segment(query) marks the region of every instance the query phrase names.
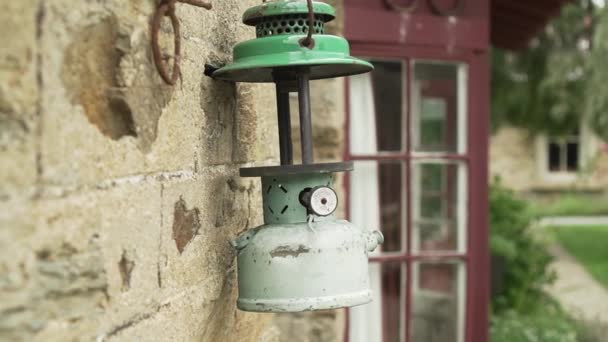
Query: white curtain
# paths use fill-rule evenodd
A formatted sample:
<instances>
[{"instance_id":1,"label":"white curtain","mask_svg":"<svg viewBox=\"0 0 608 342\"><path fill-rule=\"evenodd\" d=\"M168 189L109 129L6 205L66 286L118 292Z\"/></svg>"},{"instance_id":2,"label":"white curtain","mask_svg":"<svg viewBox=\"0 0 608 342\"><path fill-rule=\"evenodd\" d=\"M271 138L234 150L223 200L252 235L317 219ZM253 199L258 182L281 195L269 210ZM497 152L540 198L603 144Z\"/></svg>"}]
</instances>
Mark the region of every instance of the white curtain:
<instances>
[{"instance_id":1,"label":"white curtain","mask_svg":"<svg viewBox=\"0 0 608 342\"><path fill-rule=\"evenodd\" d=\"M374 98L371 73L350 77L350 145L352 153L359 154L377 154L377 146ZM351 219L354 224L364 229L372 230L379 229L380 223L379 193L378 184L378 165L374 162L360 162L355 164L355 171L351 173L350 194ZM350 342L382 342L382 322L381 269L378 263L370 263L370 278L373 295L373 301L366 305L350 308L349 329Z\"/></svg>"}]
</instances>

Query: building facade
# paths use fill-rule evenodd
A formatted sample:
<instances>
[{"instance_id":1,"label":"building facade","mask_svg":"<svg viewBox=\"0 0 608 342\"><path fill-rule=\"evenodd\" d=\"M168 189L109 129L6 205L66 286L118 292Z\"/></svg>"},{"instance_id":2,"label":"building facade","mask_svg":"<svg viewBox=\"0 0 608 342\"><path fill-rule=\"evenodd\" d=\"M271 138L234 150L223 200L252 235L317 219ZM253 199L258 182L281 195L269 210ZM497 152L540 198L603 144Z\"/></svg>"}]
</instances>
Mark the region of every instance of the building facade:
<instances>
[{"instance_id":1,"label":"building facade","mask_svg":"<svg viewBox=\"0 0 608 342\"><path fill-rule=\"evenodd\" d=\"M565 193L578 193L592 195L604 195L608 184L608 152L606 143L593 134L592 129L582 120L580 128L574 134L566 136L548 136L543 134L533 135L523 129L512 127L501 127L491 136L490 155L491 176L500 178L502 184L523 194L538 197L555 197Z\"/></svg>"}]
</instances>

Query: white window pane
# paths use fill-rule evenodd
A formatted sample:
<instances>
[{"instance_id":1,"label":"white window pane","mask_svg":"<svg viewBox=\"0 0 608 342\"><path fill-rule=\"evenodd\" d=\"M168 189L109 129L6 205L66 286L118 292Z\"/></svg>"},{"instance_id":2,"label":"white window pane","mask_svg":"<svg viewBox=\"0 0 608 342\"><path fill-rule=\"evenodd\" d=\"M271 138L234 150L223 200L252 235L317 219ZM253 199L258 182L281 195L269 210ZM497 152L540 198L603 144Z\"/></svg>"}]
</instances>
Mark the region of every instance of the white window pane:
<instances>
[{"instance_id":1,"label":"white window pane","mask_svg":"<svg viewBox=\"0 0 608 342\"><path fill-rule=\"evenodd\" d=\"M405 341L405 296L405 282L406 268L404 264L397 262L389 262L385 263L370 263L371 286L373 293L373 301L368 304L351 308L349 312L349 330L350 342L367 342L372 341L401 342Z\"/></svg>"},{"instance_id":2,"label":"white window pane","mask_svg":"<svg viewBox=\"0 0 608 342\"><path fill-rule=\"evenodd\" d=\"M413 267L412 320L412 334L413 342L459 342L464 341L465 289L466 289L465 265L459 262L445 263L414 262Z\"/></svg>"},{"instance_id":3,"label":"white window pane","mask_svg":"<svg viewBox=\"0 0 608 342\"><path fill-rule=\"evenodd\" d=\"M349 342L357 342L382 341L382 305L381 282L381 271L380 264L371 263L369 266L370 274L370 284L372 291L372 302L361 306L353 307L349 309Z\"/></svg>"},{"instance_id":4,"label":"white window pane","mask_svg":"<svg viewBox=\"0 0 608 342\"><path fill-rule=\"evenodd\" d=\"M466 168L464 164L449 162L418 162L414 164L412 175L412 184L411 188L413 204L412 227L412 245L413 253L446 251L459 252L466 252L466 231L467 203Z\"/></svg>"},{"instance_id":5,"label":"white window pane","mask_svg":"<svg viewBox=\"0 0 608 342\"><path fill-rule=\"evenodd\" d=\"M372 230L379 229L385 237L385 241L374 253L400 252L404 250L405 240L405 197L404 168L401 162L357 161L351 174L350 189L351 219L354 224L366 229Z\"/></svg>"},{"instance_id":6,"label":"white window pane","mask_svg":"<svg viewBox=\"0 0 608 342\"><path fill-rule=\"evenodd\" d=\"M374 154L378 152L377 145L374 98L371 74L363 74L350 77L349 83L350 97L350 105L350 149L352 154Z\"/></svg>"},{"instance_id":7,"label":"white window pane","mask_svg":"<svg viewBox=\"0 0 608 342\"><path fill-rule=\"evenodd\" d=\"M350 148L352 154L375 154L379 152L397 152L403 149L404 134L403 113L403 72L402 61L371 61L375 68L374 72L366 74L353 76L349 80L350 100Z\"/></svg>"},{"instance_id":8,"label":"white window pane","mask_svg":"<svg viewBox=\"0 0 608 342\"><path fill-rule=\"evenodd\" d=\"M412 94L411 101L413 150L417 152L458 153L466 153L466 141L467 93L466 89L467 69L463 64L415 61L413 67Z\"/></svg>"}]
</instances>

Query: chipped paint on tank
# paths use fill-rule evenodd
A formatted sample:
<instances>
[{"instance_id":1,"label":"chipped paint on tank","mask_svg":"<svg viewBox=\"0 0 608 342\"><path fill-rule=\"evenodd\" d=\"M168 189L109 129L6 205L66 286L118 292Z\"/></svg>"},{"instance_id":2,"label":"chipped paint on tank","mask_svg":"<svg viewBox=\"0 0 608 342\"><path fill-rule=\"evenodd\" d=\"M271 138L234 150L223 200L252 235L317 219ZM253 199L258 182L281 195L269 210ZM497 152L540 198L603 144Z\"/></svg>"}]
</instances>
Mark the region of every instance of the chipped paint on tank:
<instances>
[{"instance_id":1,"label":"chipped paint on tank","mask_svg":"<svg viewBox=\"0 0 608 342\"><path fill-rule=\"evenodd\" d=\"M292 257L296 258L297 257L301 254L309 253L311 249L303 245L299 245L295 250L292 246L280 246L276 248L272 251L270 253L271 257L275 258L277 257L281 258Z\"/></svg>"}]
</instances>

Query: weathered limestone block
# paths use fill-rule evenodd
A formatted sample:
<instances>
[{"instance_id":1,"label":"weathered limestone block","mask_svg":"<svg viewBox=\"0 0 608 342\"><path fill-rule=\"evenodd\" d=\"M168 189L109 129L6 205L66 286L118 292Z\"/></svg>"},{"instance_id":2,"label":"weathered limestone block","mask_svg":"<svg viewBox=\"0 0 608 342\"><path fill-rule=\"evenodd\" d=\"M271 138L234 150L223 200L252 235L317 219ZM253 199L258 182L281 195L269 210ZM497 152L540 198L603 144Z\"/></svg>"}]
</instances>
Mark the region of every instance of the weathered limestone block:
<instances>
[{"instance_id":1,"label":"weathered limestone block","mask_svg":"<svg viewBox=\"0 0 608 342\"><path fill-rule=\"evenodd\" d=\"M201 105L205 113L201 139L203 146L200 159L202 165L215 165L235 163L245 163L257 160L263 160L271 158L278 153L278 134L272 125L276 125L276 114L275 103L264 99L274 96L274 87L270 85L236 84L208 79L203 80L202 91L204 95ZM224 94L231 94L231 97L225 97Z\"/></svg>"},{"instance_id":2,"label":"weathered limestone block","mask_svg":"<svg viewBox=\"0 0 608 342\"><path fill-rule=\"evenodd\" d=\"M250 224L255 225L261 222L261 211L251 202L258 198L256 181L234 177L237 169L218 168L205 170L205 176L189 176L137 178L123 184L112 184L108 188L61 198L49 198L36 201L32 209L23 204L22 210L0 216L0 225L16 229L0 231L1 242L0 261L0 339L15 340L149 340L153 335L155 340L214 341L276 341L278 333L271 325L272 315L260 315L237 312L235 303L237 295L234 252L228 241ZM180 254L175 237L174 231L192 231L189 242L184 240Z\"/></svg>"},{"instance_id":3,"label":"weathered limestone block","mask_svg":"<svg viewBox=\"0 0 608 342\"><path fill-rule=\"evenodd\" d=\"M161 83L152 62L149 41L149 20L154 8L153 3L104 1L95 3L75 3L68 1L45 2L41 41L42 61L42 85L45 90L42 101L43 113L41 144L42 182L59 186L96 184L107 178L114 178L137 173L179 169L193 169L197 132L200 121L194 110L183 111L184 101L188 101L187 96L175 96L176 90Z\"/></svg>"},{"instance_id":4,"label":"weathered limestone block","mask_svg":"<svg viewBox=\"0 0 608 342\"><path fill-rule=\"evenodd\" d=\"M17 204L0 216L0 270L0 340L29 340L94 339L98 325L97 320L108 301L107 290L107 276L102 257L102 240L97 227L100 211L93 206L91 196L84 195L68 199L40 200Z\"/></svg>"},{"instance_id":5,"label":"weathered limestone block","mask_svg":"<svg viewBox=\"0 0 608 342\"><path fill-rule=\"evenodd\" d=\"M593 176L597 181L597 185L605 189L608 185L608 144L604 144L603 148L601 148L595 160L595 170Z\"/></svg>"},{"instance_id":6,"label":"weathered limestone block","mask_svg":"<svg viewBox=\"0 0 608 342\"><path fill-rule=\"evenodd\" d=\"M344 13L343 0L325 0L323 1L333 6L336 10L336 18L331 22L327 24L326 31L330 34L342 36L344 28Z\"/></svg>"},{"instance_id":7,"label":"weathered limestone block","mask_svg":"<svg viewBox=\"0 0 608 342\"><path fill-rule=\"evenodd\" d=\"M204 169L205 173L194 178L167 182L163 187L162 217L161 252L159 265L160 287L169 291L184 288L199 287L201 297L208 301L218 300L223 284L228 276L232 277L235 269L235 252L230 245L230 240L247 228L255 225L259 210L253 210L259 206L254 201L258 198L253 180L244 181L237 177L226 176L226 172L236 175L236 168L229 170L222 167Z\"/></svg>"},{"instance_id":8,"label":"weathered limestone block","mask_svg":"<svg viewBox=\"0 0 608 342\"><path fill-rule=\"evenodd\" d=\"M126 341L144 339L148 336L161 336L169 340L232 341L274 341L277 333L270 329L271 315L259 315L237 312L235 304L237 295L235 253L228 241L250 224L256 224L262 221L258 210L253 214L250 197L258 197L255 182L225 175L236 174L236 168L206 168L200 175L169 180L162 184L162 222L160 226L159 254L154 275L158 277L155 291L162 300L132 316L109 332L107 336Z\"/></svg>"},{"instance_id":9,"label":"weathered limestone block","mask_svg":"<svg viewBox=\"0 0 608 342\"><path fill-rule=\"evenodd\" d=\"M239 23L242 12L258 1L214 1L215 10L209 11L183 4L176 5L182 28L182 78L174 88L162 83L153 65L150 50L150 20L158 0L43 1L25 0L0 4L0 24L4 33L0 56L0 340L19 341L125 340L194 341L278 341L279 332L272 324L272 315L258 315L236 311L237 291L233 249L227 242L245 229L262 223L258 180L238 178L238 167L254 163L276 163L278 148L273 85L228 85L202 76L204 62L229 62L234 43L254 36L254 30ZM166 18L161 25L162 50L171 53L172 31Z\"/></svg>"},{"instance_id":10,"label":"weathered limestone block","mask_svg":"<svg viewBox=\"0 0 608 342\"><path fill-rule=\"evenodd\" d=\"M280 328L280 341L285 342L335 342L344 341L344 310L334 310L330 311L307 312L292 314L279 314L275 315L275 324Z\"/></svg>"},{"instance_id":11,"label":"weathered limestone block","mask_svg":"<svg viewBox=\"0 0 608 342\"><path fill-rule=\"evenodd\" d=\"M134 317L160 306L164 299L158 291L158 262L160 253L161 185L153 179L132 184L121 185L100 193L100 198L96 201L104 210L100 213L99 232L102 246L104 265L107 274L109 303L104 312L100 336L107 336L118 327L129 321Z\"/></svg>"},{"instance_id":12,"label":"weathered limestone block","mask_svg":"<svg viewBox=\"0 0 608 342\"><path fill-rule=\"evenodd\" d=\"M502 183L512 189L517 190L529 190L537 181L538 175L535 155L534 140L524 132L515 128L506 127L501 129L492 136L490 142L490 172L493 177L497 176L501 178Z\"/></svg>"},{"instance_id":13,"label":"weathered limestone block","mask_svg":"<svg viewBox=\"0 0 608 342\"><path fill-rule=\"evenodd\" d=\"M37 36L37 21L40 14L36 0L24 0L22 1L11 1L0 4L0 26L3 32L3 43L0 47L0 74L1 78L0 87L0 110L6 115L10 115L15 119L31 118L35 113L38 91L36 82Z\"/></svg>"},{"instance_id":14,"label":"weathered limestone block","mask_svg":"<svg viewBox=\"0 0 608 342\"><path fill-rule=\"evenodd\" d=\"M34 184L36 180L36 144L35 139L38 123L36 114L39 93L36 73L37 55L37 20L39 15L37 1L31 0L9 1L0 3L0 29L3 33L0 48L0 201L23 196L27 197L34 193Z\"/></svg>"},{"instance_id":15,"label":"weathered limestone block","mask_svg":"<svg viewBox=\"0 0 608 342\"><path fill-rule=\"evenodd\" d=\"M194 169L200 166L252 161L260 154L267 158L267 149L260 149L256 141L262 129L258 127L259 116L272 114L257 106L256 101L267 95L263 93L267 86L234 85L212 80L202 75L205 62L214 61L229 62L233 43L253 37L254 32L241 27L239 20L244 3L219 2L215 9L210 11L183 4L177 5L182 27L182 80L174 87L163 85L152 63L149 42L148 23L154 9L151 3L103 1L99 4L77 3L59 0L46 6L42 42L44 87L49 89L43 95L44 119L42 137L42 180L46 183L63 186L93 185L103 180L133 174L177 170ZM163 50L171 51L172 33L168 19L160 25ZM63 163L68 157L72 163Z\"/></svg>"},{"instance_id":16,"label":"weathered limestone block","mask_svg":"<svg viewBox=\"0 0 608 342\"><path fill-rule=\"evenodd\" d=\"M311 82L311 105L313 129L313 141L315 157L319 162L339 161L343 159L343 153L345 146L345 107L343 95L344 93L344 78L320 80ZM292 129L292 140L294 147L294 159L300 160L301 156L300 141L299 120L298 99L295 93L290 98L291 117Z\"/></svg>"}]
</instances>

